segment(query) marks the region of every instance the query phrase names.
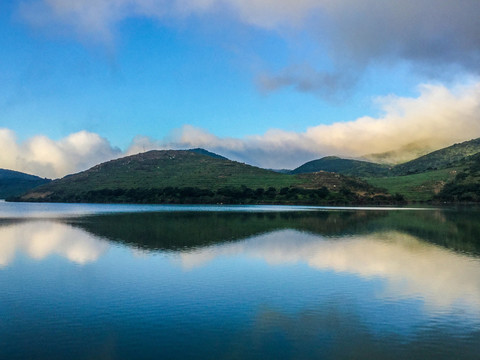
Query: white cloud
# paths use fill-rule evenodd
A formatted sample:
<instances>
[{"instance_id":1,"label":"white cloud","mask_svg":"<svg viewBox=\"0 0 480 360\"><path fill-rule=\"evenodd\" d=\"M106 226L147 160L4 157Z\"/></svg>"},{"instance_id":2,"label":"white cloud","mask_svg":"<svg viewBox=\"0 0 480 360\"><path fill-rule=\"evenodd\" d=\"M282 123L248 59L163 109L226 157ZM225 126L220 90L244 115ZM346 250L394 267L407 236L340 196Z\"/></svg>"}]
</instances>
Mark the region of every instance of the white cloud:
<instances>
[{"instance_id":1,"label":"white cloud","mask_svg":"<svg viewBox=\"0 0 480 360\"><path fill-rule=\"evenodd\" d=\"M0 128L0 167L25 172L44 177L54 178L63 176L67 174L84 170L101 162L120 156L121 154L120 150L112 147L107 140L94 133L83 131L77 132L57 141L52 140L42 135L36 136L22 143L18 142L13 131Z\"/></svg>"}]
</instances>

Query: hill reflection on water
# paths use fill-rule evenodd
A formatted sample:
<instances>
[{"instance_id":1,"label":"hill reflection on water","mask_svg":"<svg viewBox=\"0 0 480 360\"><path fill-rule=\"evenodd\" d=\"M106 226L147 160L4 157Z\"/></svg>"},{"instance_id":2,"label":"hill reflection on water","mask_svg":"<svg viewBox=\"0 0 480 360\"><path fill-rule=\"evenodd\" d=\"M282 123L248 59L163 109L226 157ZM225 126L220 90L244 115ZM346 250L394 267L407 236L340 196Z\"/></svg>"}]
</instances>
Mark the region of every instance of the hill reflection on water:
<instances>
[{"instance_id":1,"label":"hill reflection on water","mask_svg":"<svg viewBox=\"0 0 480 360\"><path fill-rule=\"evenodd\" d=\"M329 238L339 238L389 231L395 231L408 234L426 242L439 245L449 249L474 255L480 255L480 211L444 211L440 210L418 211L328 210L330 211L298 212L262 212L258 213L189 212L138 213L96 216L88 216L68 221L71 225L85 230L97 236L147 250L159 250L176 251L239 240L270 232L289 229Z\"/></svg>"},{"instance_id":2,"label":"hill reflection on water","mask_svg":"<svg viewBox=\"0 0 480 360\"><path fill-rule=\"evenodd\" d=\"M51 255L58 255L80 265L98 261L113 245L129 247L135 254L140 250L152 256L161 253L169 254L184 270L193 271L216 259L239 256L261 260L273 266L293 264L306 264L312 269L352 274L364 279L381 278L388 282L388 296L407 297L420 295L436 306L448 306L458 301L480 311L480 247L478 214L473 212L439 211L378 211L325 211L321 212L255 213L219 213L215 212L137 213L89 216L63 220L5 221L0 226L0 268L8 266L19 252L39 261Z\"/></svg>"}]
</instances>

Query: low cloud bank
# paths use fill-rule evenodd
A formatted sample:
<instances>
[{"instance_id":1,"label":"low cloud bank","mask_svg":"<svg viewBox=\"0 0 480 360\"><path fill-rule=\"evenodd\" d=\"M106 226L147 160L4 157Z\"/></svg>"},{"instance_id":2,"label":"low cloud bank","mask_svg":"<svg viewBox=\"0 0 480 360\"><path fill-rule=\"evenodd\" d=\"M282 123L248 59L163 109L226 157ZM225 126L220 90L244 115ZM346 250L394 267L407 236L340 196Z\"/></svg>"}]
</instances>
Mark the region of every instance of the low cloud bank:
<instances>
[{"instance_id":1,"label":"low cloud bank","mask_svg":"<svg viewBox=\"0 0 480 360\"><path fill-rule=\"evenodd\" d=\"M202 147L232 159L267 168L294 168L307 161L329 155L358 158L367 155L394 151L383 159L392 162L406 161L417 156L419 150L433 150L459 142L480 137L480 81L450 89L440 85L424 85L420 87L420 95L415 98L391 96L377 99L383 115L376 117L363 117L350 121L312 127L301 133L272 129L263 134L241 138L221 138L205 130L186 125L163 140L153 139L146 136L138 136L133 139L129 148L124 151L114 147L104 138L97 134L85 131L76 132L56 142L42 135L36 136L22 143L17 141L14 133L8 129L0 129L0 167L29 173L45 177L55 178L86 169L104 161L153 149L181 149Z\"/></svg>"},{"instance_id":2,"label":"low cloud bank","mask_svg":"<svg viewBox=\"0 0 480 360\"><path fill-rule=\"evenodd\" d=\"M166 142L156 141L143 137L135 138L128 153L138 152L142 149L203 147L233 159L268 168L294 168L309 160L330 155L359 158L367 155L395 151L383 159L388 162L402 162L417 157L419 150L424 152L448 146L454 143L480 137L480 81L469 85L449 89L440 85L424 85L420 87L420 95L416 98L407 98L392 96L381 98L377 100L383 114L378 117L362 117L352 121L315 126L302 133L289 132L277 129L273 129L262 135L252 136L241 139L235 138L221 138L204 130L190 126L184 126L173 141Z\"/></svg>"}]
</instances>

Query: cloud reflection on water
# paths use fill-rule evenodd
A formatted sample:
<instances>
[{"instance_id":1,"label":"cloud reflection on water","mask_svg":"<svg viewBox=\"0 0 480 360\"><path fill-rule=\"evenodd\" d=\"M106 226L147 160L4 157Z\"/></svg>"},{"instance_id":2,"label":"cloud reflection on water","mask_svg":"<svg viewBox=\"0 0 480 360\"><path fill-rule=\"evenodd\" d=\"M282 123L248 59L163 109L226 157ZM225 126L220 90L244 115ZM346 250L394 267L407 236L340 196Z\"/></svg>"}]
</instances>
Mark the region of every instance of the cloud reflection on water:
<instances>
[{"instance_id":1,"label":"cloud reflection on water","mask_svg":"<svg viewBox=\"0 0 480 360\"><path fill-rule=\"evenodd\" d=\"M65 224L51 221L31 221L27 222L15 223L0 227L0 269L10 264L14 259L17 253L24 253L34 259L41 260L53 254L59 255L77 264L84 264L98 260L109 248L108 242L100 239L84 231Z\"/></svg>"},{"instance_id":2,"label":"cloud reflection on water","mask_svg":"<svg viewBox=\"0 0 480 360\"><path fill-rule=\"evenodd\" d=\"M374 233L369 235L328 238L292 230L283 230L251 238L245 241L204 248L186 252L179 255L182 267L186 269L193 269L219 257L242 256L263 260L272 265L304 263L314 269L353 274L367 280L375 278L384 279L387 284L382 297L406 298L422 297L430 306L441 307L463 304L480 311L480 260L419 240L412 236L396 231Z\"/></svg>"},{"instance_id":3,"label":"cloud reflection on water","mask_svg":"<svg viewBox=\"0 0 480 360\"><path fill-rule=\"evenodd\" d=\"M429 306L448 308L454 305L466 305L480 312L480 259L422 241L413 236L397 231L385 231L368 234L333 237L325 237L295 230L281 230L251 237L245 240L169 253L175 258L179 260L182 268L192 270L204 266L218 258L239 257L258 259L274 266L303 263L316 270L352 274L366 280L380 279L385 281L385 288L380 296L398 299L422 297ZM56 221L39 220L9 224L0 227L0 269L12 263L18 253L23 253L34 259L41 260L55 254L77 264L84 264L96 261L110 249L110 243L84 230ZM131 248L133 256L141 261L144 256L149 256L150 252L139 252Z\"/></svg>"}]
</instances>

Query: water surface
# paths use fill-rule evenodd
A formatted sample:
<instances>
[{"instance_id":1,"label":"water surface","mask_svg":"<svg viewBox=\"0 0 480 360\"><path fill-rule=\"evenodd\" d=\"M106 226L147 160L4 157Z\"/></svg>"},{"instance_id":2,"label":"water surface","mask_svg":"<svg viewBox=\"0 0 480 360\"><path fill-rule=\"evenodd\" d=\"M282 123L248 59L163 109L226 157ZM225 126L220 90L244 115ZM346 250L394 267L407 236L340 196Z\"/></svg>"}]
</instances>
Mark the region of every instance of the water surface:
<instances>
[{"instance_id":1,"label":"water surface","mask_svg":"<svg viewBox=\"0 0 480 360\"><path fill-rule=\"evenodd\" d=\"M0 359L129 359L133 358L310 359L372 358L393 359L478 359L480 340L480 214L477 210L401 209L340 209L281 207L214 207L21 204L0 203Z\"/></svg>"}]
</instances>

